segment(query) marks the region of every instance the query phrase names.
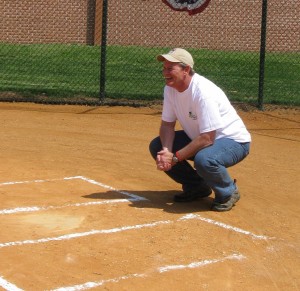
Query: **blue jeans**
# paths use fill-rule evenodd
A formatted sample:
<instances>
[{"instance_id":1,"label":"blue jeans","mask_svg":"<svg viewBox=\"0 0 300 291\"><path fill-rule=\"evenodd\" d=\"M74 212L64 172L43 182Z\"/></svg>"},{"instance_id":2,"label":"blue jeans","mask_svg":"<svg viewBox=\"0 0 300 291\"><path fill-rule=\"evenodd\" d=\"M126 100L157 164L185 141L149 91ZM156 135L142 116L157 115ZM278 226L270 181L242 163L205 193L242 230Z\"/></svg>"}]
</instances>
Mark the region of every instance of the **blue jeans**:
<instances>
[{"instance_id":1,"label":"blue jeans","mask_svg":"<svg viewBox=\"0 0 300 291\"><path fill-rule=\"evenodd\" d=\"M233 180L228 173L227 168L232 166L243 160L249 153L250 143L239 143L233 140L226 138L216 139L213 145L202 149L193 157L188 160L194 161L194 169L188 161L183 161L173 166L171 170L164 172L175 181L181 184L184 192L194 188L198 188L206 184L215 192L215 202L222 202L232 195L236 188L236 186ZM191 140L183 130L175 131L175 137L173 145L173 151L174 153L187 145ZM153 158L156 159L157 154L162 148L160 137L156 137L150 144L149 149Z\"/></svg>"}]
</instances>

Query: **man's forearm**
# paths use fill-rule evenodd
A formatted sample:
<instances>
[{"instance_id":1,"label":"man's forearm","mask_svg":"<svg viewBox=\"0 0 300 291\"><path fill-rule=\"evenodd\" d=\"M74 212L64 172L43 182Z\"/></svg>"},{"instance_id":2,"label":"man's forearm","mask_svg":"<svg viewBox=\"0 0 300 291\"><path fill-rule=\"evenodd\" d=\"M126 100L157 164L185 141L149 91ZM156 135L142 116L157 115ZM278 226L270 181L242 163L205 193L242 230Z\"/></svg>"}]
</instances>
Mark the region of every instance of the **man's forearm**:
<instances>
[{"instance_id":1,"label":"man's forearm","mask_svg":"<svg viewBox=\"0 0 300 291\"><path fill-rule=\"evenodd\" d=\"M160 133L161 144L162 142L162 148L165 149L167 148L171 153L172 151L175 134L175 132L174 127L173 127L169 125L161 125L159 135Z\"/></svg>"},{"instance_id":2,"label":"man's forearm","mask_svg":"<svg viewBox=\"0 0 300 291\"><path fill-rule=\"evenodd\" d=\"M213 144L215 139L215 131L214 131L199 135L201 136L196 137L194 140L193 140L187 145L183 148L177 152L178 157L180 160L184 160L189 158L193 156L200 150Z\"/></svg>"}]
</instances>

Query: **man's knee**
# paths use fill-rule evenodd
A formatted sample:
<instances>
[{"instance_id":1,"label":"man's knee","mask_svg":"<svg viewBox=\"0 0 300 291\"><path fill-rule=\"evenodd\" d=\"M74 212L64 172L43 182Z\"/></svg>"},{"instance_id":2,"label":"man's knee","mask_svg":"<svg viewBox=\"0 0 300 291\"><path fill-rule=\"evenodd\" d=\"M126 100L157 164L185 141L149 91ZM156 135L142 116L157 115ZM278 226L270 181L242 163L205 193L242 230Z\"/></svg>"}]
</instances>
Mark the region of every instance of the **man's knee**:
<instances>
[{"instance_id":1,"label":"man's knee","mask_svg":"<svg viewBox=\"0 0 300 291\"><path fill-rule=\"evenodd\" d=\"M216 166L216 161L209 156L211 155L207 155L204 151L200 151L195 157L194 161L194 165L198 173L203 173L210 172L211 169Z\"/></svg>"}]
</instances>

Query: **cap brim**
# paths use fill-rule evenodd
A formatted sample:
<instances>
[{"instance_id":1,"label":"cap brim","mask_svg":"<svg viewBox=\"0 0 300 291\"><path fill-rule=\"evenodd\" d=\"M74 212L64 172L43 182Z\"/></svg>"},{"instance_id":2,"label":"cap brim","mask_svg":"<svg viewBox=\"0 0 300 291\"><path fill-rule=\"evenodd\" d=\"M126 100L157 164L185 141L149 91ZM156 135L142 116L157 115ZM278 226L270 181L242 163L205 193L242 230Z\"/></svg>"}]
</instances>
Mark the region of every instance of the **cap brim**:
<instances>
[{"instance_id":1,"label":"cap brim","mask_svg":"<svg viewBox=\"0 0 300 291\"><path fill-rule=\"evenodd\" d=\"M180 61L173 57L168 54L161 54L163 55L158 55L157 58L158 61L162 62L166 60L171 62L175 62L179 63Z\"/></svg>"}]
</instances>

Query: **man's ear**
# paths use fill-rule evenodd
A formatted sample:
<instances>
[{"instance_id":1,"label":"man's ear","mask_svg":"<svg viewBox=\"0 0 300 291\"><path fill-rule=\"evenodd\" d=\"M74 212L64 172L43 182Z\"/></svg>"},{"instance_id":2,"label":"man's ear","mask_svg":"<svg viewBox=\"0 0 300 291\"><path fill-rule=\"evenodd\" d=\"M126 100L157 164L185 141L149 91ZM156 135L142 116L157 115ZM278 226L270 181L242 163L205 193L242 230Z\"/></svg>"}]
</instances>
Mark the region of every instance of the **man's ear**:
<instances>
[{"instance_id":1,"label":"man's ear","mask_svg":"<svg viewBox=\"0 0 300 291\"><path fill-rule=\"evenodd\" d=\"M189 75L191 68L191 67L187 65L184 69L187 74Z\"/></svg>"}]
</instances>

